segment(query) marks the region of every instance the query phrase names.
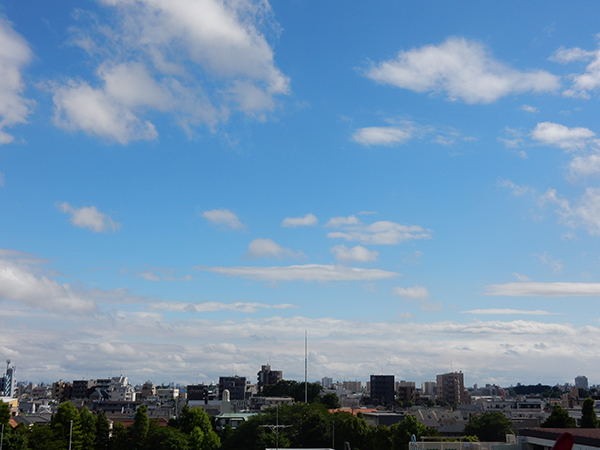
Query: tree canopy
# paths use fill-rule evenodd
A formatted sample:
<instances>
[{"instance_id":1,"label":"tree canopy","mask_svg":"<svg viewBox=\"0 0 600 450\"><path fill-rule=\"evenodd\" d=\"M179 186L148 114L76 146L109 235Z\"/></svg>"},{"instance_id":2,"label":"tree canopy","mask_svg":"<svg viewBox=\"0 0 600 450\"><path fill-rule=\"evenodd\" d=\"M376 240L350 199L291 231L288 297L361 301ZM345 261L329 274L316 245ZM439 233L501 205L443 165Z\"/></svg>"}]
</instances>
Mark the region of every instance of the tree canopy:
<instances>
[{"instance_id":1,"label":"tree canopy","mask_svg":"<svg viewBox=\"0 0 600 450\"><path fill-rule=\"evenodd\" d=\"M477 416L473 416L469 421L465 428L464 433L466 435L473 435L478 437L481 442L506 442L506 434L511 434L513 425L511 420L505 417L503 413L496 411L490 411Z\"/></svg>"},{"instance_id":2,"label":"tree canopy","mask_svg":"<svg viewBox=\"0 0 600 450\"><path fill-rule=\"evenodd\" d=\"M594 407L596 402L591 398L587 398L584 402L582 408L582 416L580 426L583 428L600 428L600 422L598 418Z\"/></svg>"},{"instance_id":3,"label":"tree canopy","mask_svg":"<svg viewBox=\"0 0 600 450\"><path fill-rule=\"evenodd\" d=\"M553 409L551 414L541 425L541 427L546 428L572 428L576 427L575 419L569 416L568 412L562 409L560 405L556 404Z\"/></svg>"}]
</instances>

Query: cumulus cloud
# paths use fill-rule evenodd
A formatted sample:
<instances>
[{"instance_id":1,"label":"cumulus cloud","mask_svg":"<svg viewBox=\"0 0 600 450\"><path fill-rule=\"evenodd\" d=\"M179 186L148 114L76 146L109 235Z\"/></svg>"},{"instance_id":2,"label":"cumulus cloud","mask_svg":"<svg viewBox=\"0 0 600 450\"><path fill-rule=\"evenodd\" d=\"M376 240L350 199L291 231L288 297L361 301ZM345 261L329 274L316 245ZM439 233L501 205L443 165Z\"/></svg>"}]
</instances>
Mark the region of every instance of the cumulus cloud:
<instances>
[{"instance_id":1,"label":"cumulus cloud","mask_svg":"<svg viewBox=\"0 0 600 450\"><path fill-rule=\"evenodd\" d=\"M0 255L0 301L7 300L21 302L29 306L45 310L58 312L63 311L78 313L88 313L96 311L96 303L89 293L74 288L68 284L61 284L43 275L35 274L38 270L28 262L30 261L25 254L11 254L7 251L3 251Z\"/></svg>"},{"instance_id":2,"label":"cumulus cloud","mask_svg":"<svg viewBox=\"0 0 600 450\"><path fill-rule=\"evenodd\" d=\"M311 226L315 226L318 222L318 218L314 215L310 213L303 217L293 218L284 218L280 226L285 227L290 227Z\"/></svg>"},{"instance_id":3,"label":"cumulus cloud","mask_svg":"<svg viewBox=\"0 0 600 450\"><path fill-rule=\"evenodd\" d=\"M308 265L296 265L280 267L197 267L198 270L208 271L234 277L238 277L262 281L317 281L321 282L336 281L366 281L387 279L401 275L399 273L375 269L366 269L335 265L306 264Z\"/></svg>"},{"instance_id":4,"label":"cumulus cloud","mask_svg":"<svg viewBox=\"0 0 600 450\"><path fill-rule=\"evenodd\" d=\"M282 247L271 239L257 238L249 243L248 247L248 251L244 256L245 258L254 259L263 257L268 258L274 257L280 259L286 257L291 257L296 258L305 256L303 252L295 252L287 248Z\"/></svg>"},{"instance_id":5,"label":"cumulus cloud","mask_svg":"<svg viewBox=\"0 0 600 450\"><path fill-rule=\"evenodd\" d=\"M275 65L273 51L258 27L276 27L268 3L250 0L223 3L216 0L142 0L135 2L127 0L99 0L117 11L118 20L113 23L98 23L85 14L77 14L77 20L91 20L91 24L72 27L73 37L72 42L102 61L97 68L95 80L69 80L65 83L48 84L54 94L55 124L73 130L78 130L124 144L141 139L155 139L158 135L154 125L146 117L152 112L171 114L188 134L198 125L205 124L213 131L220 121L225 121L233 110L261 118L276 107L275 96L289 93L289 81ZM123 63L123 58L136 62Z\"/></svg>"},{"instance_id":6,"label":"cumulus cloud","mask_svg":"<svg viewBox=\"0 0 600 450\"><path fill-rule=\"evenodd\" d=\"M541 196L539 201L541 205L548 203L556 204L558 208L556 212L563 223L574 228L580 226L586 228L590 234L595 235L600 234L600 188L587 187L582 197L573 203L560 196L555 189L548 189L545 194Z\"/></svg>"},{"instance_id":7,"label":"cumulus cloud","mask_svg":"<svg viewBox=\"0 0 600 450\"><path fill-rule=\"evenodd\" d=\"M337 261L342 262L370 262L377 261L378 255L379 257L379 252L375 251L371 251L366 248L359 245L352 248L348 248L342 244L332 247L330 250L335 257Z\"/></svg>"},{"instance_id":8,"label":"cumulus cloud","mask_svg":"<svg viewBox=\"0 0 600 450\"><path fill-rule=\"evenodd\" d=\"M568 48L561 47L551 56L550 60L565 64L574 61L587 61L591 60L587 66L584 73L576 74L571 75L572 83L571 88L562 92L565 97L574 97L589 98L591 92L597 90L600 85L600 49L591 51L587 51L577 47L572 48Z\"/></svg>"},{"instance_id":9,"label":"cumulus cloud","mask_svg":"<svg viewBox=\"0 0 600 450\"><path fill-rule=\"evenodd\" d=\"M556 315L559 313L554 313L542 310L528 310L506 309L477 309L473 310L460 311L464 314L485 315Z\"/></svg>"},{"instance_id":10,"label":"cumulus cloud","mask_svg":"<svg viewBox=\"0 0 600 450\"><path fill-rule=\"evenodd\" d=\"M12 24L0 15L0 145L12 142L15 138L4 131L5 128L20 124L25 123L33 105L33 101L26 99L23 95L25 85L22 79L22 72L24 68L31 60L31 51L25 39L12 29Z\"/></svg>"},{"instance_id":11,"label":"cumulus cloud","mask_svg":"<svg viewBox=\"0 0 600 450\"><path fill-rule=\"evenodd\" d=\"M406 299L412 300L417 299L425 299L429 298L429 291L424 287L417 285L407 288L398 287L394 287L393 293L402 297Z\"/></svg>"},{"instance_id":12,"label":"cumulus cloud","mask_svg":"<svg viewBox=\"0 0 600 450\"><path fill-rule=\"evenodd\" d=\"M233 229L241 229L245 228L245 224L241 223L236 214L226 209L213 209L215 210L206 211L201 214L201 216L207 219L211 223L215 225Z\"/></svg>"},{"instance_id":13,"label":"cumulus cloud","mask_svg":"<svg viewBox=\"0 0 600 450\"><path fill-rule=\"evenodd\" d=\"M328 232L327 237L335 239L344 239L348 241L359 242L366 245L397 245L405 241L431 238L431 231L415 225L404 225L389 221L380 221L370 224L357 223L345 224L337 221L334 226L342 227L345 231Z\"/></svg>"},{"instance_id":14,"label":"cumulus cloud","mask_svg":"<svg viewBox=\"0 0 600 450\"><path fill-rule=\"evenodd\" d=\"M521 108L524 111L532 113L538 113L539 111L539 109L535 107L528 105L522 105Z\"/></svg>"},{"instance_id":15,"label":"cumulus cloud","mask_svg":"<svg viewBox=\"0 0 600 450\"><path fill-rule=\"evenodd\" d=\"M376 65L366 72L366 76L376 81L421 93L426 92L446 92L449 100L461 100L469 104L490 103L504 96L526 92L543 92L554 91L560 87L559 78L547 72L539 70L525 72L514 69L494 59L489 52L482 44L461 38L451 37L438 46L431 45L400 52L396 58Z\"/></svg>"},{"instance_id":16,"label":"cumulus cloud","mask_svg":"<svg viewBox=\"0 0 600 450\"><path fill-rule=\"evenodd\" d=\"M81 228L87 228L95 232L99 232L116 231L121 228L122 224L114 222L109 216L99 211L95 206L87 207L75 208L66 202L56 205L60 211L71 215L70 222L74 225Z\"/></svg>"},{"instance_id":17,"label":"cumulus cloud","mask_svg":"<svg viewBox=\"0 0 600 450\"><path fill-rule=\"evenodd\" d=\"M501 296L534 296L557 297L584 296L600 296L600 283L580 283L558 282L549 283L537 282L521 282L517 283L495 284L486 286L486 295Z\"/></svg>"},{"instance_id":18,"label":"cumulus cloud","mask_svg":"<svg viewBox=\"0 0 600 450\"><path fill-rule=\"evenodd\" d=\"M567 127L560 124L549 122L543 122L537 124L536 128L531 133L531 137L535 140L545 145L554 146L567 150L572 150L584 148L588 143L590 139L595 137L595 133L587 128L583 127Z\"/></svg>"}]
</instances>

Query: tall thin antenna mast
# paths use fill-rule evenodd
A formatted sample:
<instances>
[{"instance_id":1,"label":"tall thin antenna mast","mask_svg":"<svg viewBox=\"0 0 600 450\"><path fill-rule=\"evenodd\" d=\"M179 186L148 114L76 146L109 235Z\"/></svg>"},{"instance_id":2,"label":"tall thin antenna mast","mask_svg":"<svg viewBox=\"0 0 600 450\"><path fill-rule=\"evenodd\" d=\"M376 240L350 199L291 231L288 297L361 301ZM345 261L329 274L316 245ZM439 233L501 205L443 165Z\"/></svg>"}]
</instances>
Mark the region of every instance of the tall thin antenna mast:
<instances>
[{"instance_id":1,"label":"tall thin antenna mast","mask_svg":"<svg viewBox=\"0 0 600 450\"><path fill-rule=\"evenodd\" d=\"M305 403L308 403L307 398L308 397L307 390L307 332L305 329Z\"/></svg>"}]
</instances>

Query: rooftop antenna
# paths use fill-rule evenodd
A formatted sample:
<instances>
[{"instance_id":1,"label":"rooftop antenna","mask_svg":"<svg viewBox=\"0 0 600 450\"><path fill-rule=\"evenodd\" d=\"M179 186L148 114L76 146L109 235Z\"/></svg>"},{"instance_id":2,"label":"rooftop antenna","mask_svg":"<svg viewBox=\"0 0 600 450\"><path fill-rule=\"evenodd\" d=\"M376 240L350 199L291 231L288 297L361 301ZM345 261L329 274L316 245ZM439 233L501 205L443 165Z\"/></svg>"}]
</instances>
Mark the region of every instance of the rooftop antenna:
<instances>
[{"instance_id":1,"label":"rooftop antenna","mask_svg":"<svg viewBox=\"0 0 600 450\"><path fill-rule=\"evenodd\" d=\"M308 403L307 398L308 397L307 390L307 332L305 329L305 403Z\"/></svg>"}]
</instances>

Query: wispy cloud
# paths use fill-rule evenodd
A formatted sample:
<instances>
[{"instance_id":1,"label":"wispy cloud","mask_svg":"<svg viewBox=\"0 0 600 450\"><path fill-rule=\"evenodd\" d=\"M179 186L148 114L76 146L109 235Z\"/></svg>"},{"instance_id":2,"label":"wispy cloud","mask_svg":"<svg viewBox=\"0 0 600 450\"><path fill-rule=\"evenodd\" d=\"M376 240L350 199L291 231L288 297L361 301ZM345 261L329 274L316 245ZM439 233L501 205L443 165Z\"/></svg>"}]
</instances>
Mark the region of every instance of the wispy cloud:
<instances>
[{"instance_id":1,"label":"wispy cloud","mask_svg":"<svg viewBox=\"0 0 600 450\"><path fill-rule=\"evenodd\" d=\"M424 287L417 285L407 288L398 287L394 287L393 293L404 298L412 300L415 299L427 299L430 295L428 290Z\"/></svg>"},{"instance_id":2,"label":"wispy cloud","mask_svg":"<svg viewBox=\"0 0 600 450\"><path fill-rule=\"evenodd\" d=\"M289 228L304 226L314 226L318 224L318 220L316 216L312 214L308 214L304 217L292 218L285 218L282 222L281 226L284 227L291 227Z\"/></svg>"},{"instance_id":3,"label":"wispy cloud","mask_svg":"<svg viewBox=\"0 0 600 450\"><path fill-rule=\"evenodd\" d=\"M585 283L553 282L548 283L540 282L515 282L503 284L494 284L486 286L486 290L485 295L500 296L533 296L556 297L585 296L600 296L600 283Z\"/></svg>"},{"instance_id":4,"label":"wispy cloud","mask_svg":"<svg viewBox=\"0 0 600 450\"><path fill-rule=\"evenodd\" d=\"M250 302L235 302L231 303L211 302L191 303L168 301L170 302L154 302L149 304L150 309L159 311L180 312L205 312L230 311L248 313L254 313L262 309L290 309L299 307L288 303L271 305L262 303Z\"/></svg>"},{"instance_id":5,"label":"wispy cloud","mask_svg":"<svg viewBox=\"0 0 600 450\"><path fill-rule=\"evenodd\" d=\"M366 72L366 76L378 82L388 84L417 92L446 92L449 100L461 100L469 104L490 103L508 95L526 92L547 92L557 90L560 86L559 78L545 71L537 70L525 72L514 69L494 59L488 50L481 43L451 36L440 45L429 45L419 48L400 51L397 58L379 63Z\"/></svg>"},{"instance_id":6,"label":"wispy cloud","mask_svg":"<svg viewBox=\"0 0 600 450\"><path fill-rule=\"evenodd\" d=\"M236 230L245 228L245 226L238 218L236 214L226 209L213 209L215 210L206 211L201 214L201 216L208 220L212 224L226 228L230 228Z\"/></svg>"},{"instance_id":7,"label":"wispy cloud","mask_svg":"<svg viewBox=\"0 0 600 450\"><path fill-rule=\"evenodd\" d=\"M250 259L255 259L263 257L266 258L276 258L280 259L285 257L300 258L307 256L301 251L295 252L288 248L284 248L271 239L257 238L249 243L248 247L248 251L243 257Z\"/></svg>"},{"instance_id":8,"label":"wispy cloud","mask_svg":"<svg viewBox=\"0 0 600 450\"><path fill-rule=\"evenodd\" d=\"M399 273L375 269L366 269L335 265L306 264L308 265L298 265L278 267L197 267L198 270L208 271L234 277L239 277L262 281L318 281L322 282L335 281L366 281L387 279L401 275Z\"/></svg>"},{"instance_id":9,"label":"wispy cloud","mask_svg":"<svg viewBox=\"0 0 600 450\"><path fill-rule=\"evenodd\" d=\"M330 249L331 253L335 256L336 260L340 262L371 262L376 261L379 255L378 251L371 251L366 248L359 245L352 248L348 248L342 244L333 247Z\"/></svg>"},{"instance_id":10,"label":"wispy cloud","mask_svg":"<svg viewBox=\"0 0 600 450\"><path fill-rule=\"evenodd\" d=\"M464 314L483 315L557 315L560 313L554 313L542 310L528 310L506 309L473 309L475 310L460 311Z\"/></svg>"},{"instance_id":11,"label":"wispy cloud","mask_svg":"<svg viewBox=\"0 0 600 450\"><path fill-rule=\"evenodd\" d=\"M415 225L404 225L389 221L380 221L369 224L362 224L355 216L351 216L344 221L339 218L332 219L327 223L330 226L343 228L343 231L329 232L327 236L334 239L344 239L348 241L360 242L365 245L397 245L403 242L412 240L427 239L431 238L431 231Z\"/></svg>"},{"instance_id":12,"label":"wispy cloud","mask_svg":"<svg viewBox=\"0 0 600 450\"><path fill-rule=\"evenodd\" d=\"M121 228L122 224L113 221L111 217L106 214L99 211L95 206L76 208L71 206L66 202L56 205L59 210L70 215L70 222L74 225L81 228L87 228L95 232L117 231Z\"/></svg>"}]
</instances>

